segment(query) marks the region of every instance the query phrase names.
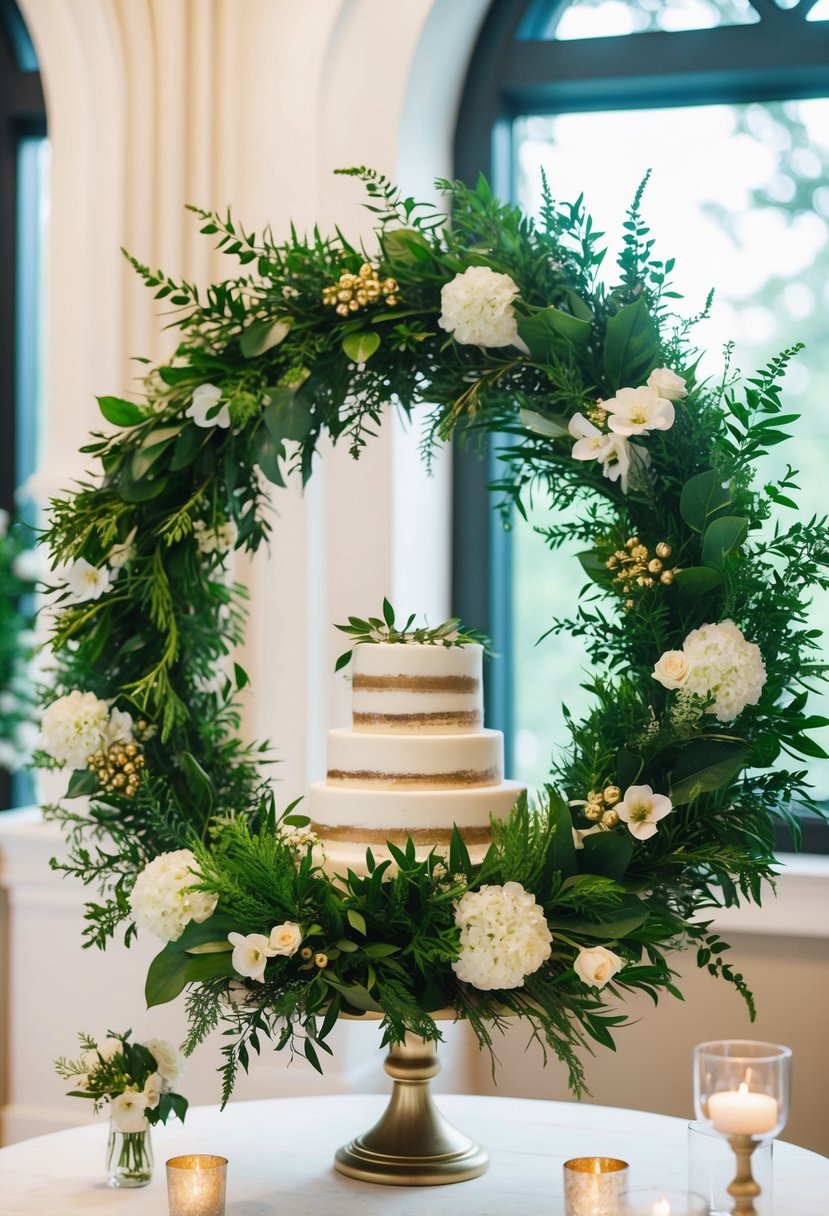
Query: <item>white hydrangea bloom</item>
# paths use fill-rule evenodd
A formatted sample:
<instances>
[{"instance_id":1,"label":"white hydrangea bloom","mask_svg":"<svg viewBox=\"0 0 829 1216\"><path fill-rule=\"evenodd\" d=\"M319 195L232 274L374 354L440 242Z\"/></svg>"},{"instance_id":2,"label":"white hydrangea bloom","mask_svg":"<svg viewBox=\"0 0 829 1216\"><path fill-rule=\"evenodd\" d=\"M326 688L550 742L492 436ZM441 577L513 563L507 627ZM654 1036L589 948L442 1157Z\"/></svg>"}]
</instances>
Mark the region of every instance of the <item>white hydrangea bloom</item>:
<instances>
[{"instance_id":1,"label":"white hydrangea bloom","mask_svg":"<svg viewBox=\"0 0 829 1216\"><path fill-rule=\"evenodd\" d=\"M486 266L471 266L443 286L441 293L442 312L437 324L452 335L457 343L478 345L491 348L515 345L520 342L512 302L520 290L510 276L495 272Z\"/></svg>"},{"instance_id":2,"label":"white hydrangea bloom","mask_svg":"<svg viewBox=\"0 0 829 1216\"><path fill-rule=\"evenodd\" d=\"M136 923L165 941L177 940L191 919L201 924L214 912L217 901L217 896L189 889L200 880L194 855L188 848L160 854L140 872L130 896L130 906Z\"/></svg>"},{"instance_id":3,"label":"white hydrangea bloom","mask_svg":"<svg viewBox=\"0 0 829 1216\"><path fill-rule=\"evenodd\" d=\"M76 768L84 768L90 755L99 750L109 719L109 709L106 703L92 693L75 690L52 702L43 713L41 724L40 745L58 763Z\"/></svg>"},{"instance_id":4,"label":"white hydrangea bloom","mask_svg":"<svg viewBox=\"0 0 829 1216\"><path fill-rule=\"evenodd\" d=\"M460 929L461 948L459 958L451 964L459 979L481 990L508 989L522 986L526 977L534 972L550 957L552 937L541 907L520 883L508 882L502 886L486 885L475 891L468 891L455 903L455 922Z\"/></svg>"},{"instance_id":5,"label":"white hydrangea bloom","mask_svg":"<svg viewBox=\"0 0 829 1216\"><path fill-rule=\"evenodd\" d=\"M652 675L667 688L681 687L685 694L693 693L708 700L705 712L713 714L722 722L733 721L745 707L758 702L767 677L759 646L748 641L735 623L729 619L721 622L704 624L686 637L681 652L668 652L659 659ZM682 679L672 682L668 678L675 668L679 671L679 662L676 656L681 654L684 658L686 670Z\"/></svg>"}]
</instances>

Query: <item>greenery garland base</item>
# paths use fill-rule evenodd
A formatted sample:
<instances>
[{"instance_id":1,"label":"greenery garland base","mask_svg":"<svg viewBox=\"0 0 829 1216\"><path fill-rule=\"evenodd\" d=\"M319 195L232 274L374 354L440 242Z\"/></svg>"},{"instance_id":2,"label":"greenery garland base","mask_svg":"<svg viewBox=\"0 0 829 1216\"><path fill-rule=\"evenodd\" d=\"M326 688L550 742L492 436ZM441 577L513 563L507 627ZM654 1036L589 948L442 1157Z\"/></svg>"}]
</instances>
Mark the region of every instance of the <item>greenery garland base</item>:
<instances>
[{"instance_id":1,"label":"greenery garland base","mask_svg":"<svg viewBox=\"0 0 829 1216\"><path fill-rule=\"evenodd\" d=\"M416 202L374 171L356 168L377 225L372 240L359 248L341 235L248 233L230 215L194 210L203 231L240 265L231 277L204 290L129 259L158 299L174 309L181 344L168 364L147 367L141 399L100 398L106 428L85 446L96 472L53 505L46 538L53 560L55 683L45 697L39 763L69 771L67 797L48 810L70 838L70 860L54 864L102 892L87 905L86 943L101 946L121 928L128 944L140 923L166 941L146 980L151 1005L186 993L190 1052L219 1024L226 1025L223 1099L266 1037L320 1065L339 1014L377 1013L386 1042L441 1037L433 1012L447 1006L469 1021L482 1047L514 1016L568 1067L574 1092L584 1090L583 1056L597 1044L611 1048L625 1018L612 1007L630 992L680 996L667 955L691 947L700 966L734 984L754 1014L751 995L709 920L715 909L759 899L774 875L774 825L814 806L801 758L826 755L810 733L828 722L807 709L809 691L825 672L807 616L810 595L827 585L827 520L798 516L794 470L757 482L764 454L787 439L796 419L781 403L781 381L795 346L746 379L727 363L719 380L701 378L689 320L677 315L671 260L657 259L637 194L625 218L622 253L605 281L600 239L581 200L560 204L546 187L537 221L494 199L486 183L438 182L449 214ZM474 866L457 831L443 857L392 846L395 874L368 859L365 875L324 876L301 804L277 810L265 747L239 739L237 697L249 677L230 656L242 637L246 591L228 575L228 553L257 549L270 532L269 487L310 476L323 435L361 454L391 403L407 415L425 417L424 454L451 435L471 443L499 433L501 472L492 488L520 516L538 491L571 506L539 529L552 550L575 538L581 546L573 616L550 627L583 638L592 663L593 707L578 723L535 804L520 799L507 823L492 824L492 847ZM388 602L377 617L353 617L344 628L358 645L383 637L404 644L421 626L397 623Z\"/></svg>"}]
</instances>

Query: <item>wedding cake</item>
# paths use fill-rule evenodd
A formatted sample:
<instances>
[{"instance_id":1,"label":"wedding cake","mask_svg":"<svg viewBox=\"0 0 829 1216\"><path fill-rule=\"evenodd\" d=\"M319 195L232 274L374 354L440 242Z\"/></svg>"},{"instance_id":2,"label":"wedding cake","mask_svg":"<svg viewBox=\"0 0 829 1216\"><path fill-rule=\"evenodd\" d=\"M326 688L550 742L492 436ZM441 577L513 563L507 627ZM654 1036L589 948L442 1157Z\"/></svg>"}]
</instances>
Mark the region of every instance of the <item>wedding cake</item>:
<instances>
[{"instance_id":1,"label":"wedding cake","mask_svg":"<svg viewBox=\"0 0 829 1216\"><path fill-rule=\"evenodd\" d=\"M474 862L482 858L490 841L490 818L505 819L523 787L503 779L503 733L483 727L482 647L478 644L383 643L355 645L352 662L352 726L327 733L327 780L311 785L307 810L325 851L328 873L365 872L368 847L378 863L389 858L388 841L401 846L411 837L421 858L433 849L446 856L453 827L458 826Z\"/></svg>"}]
</instances>

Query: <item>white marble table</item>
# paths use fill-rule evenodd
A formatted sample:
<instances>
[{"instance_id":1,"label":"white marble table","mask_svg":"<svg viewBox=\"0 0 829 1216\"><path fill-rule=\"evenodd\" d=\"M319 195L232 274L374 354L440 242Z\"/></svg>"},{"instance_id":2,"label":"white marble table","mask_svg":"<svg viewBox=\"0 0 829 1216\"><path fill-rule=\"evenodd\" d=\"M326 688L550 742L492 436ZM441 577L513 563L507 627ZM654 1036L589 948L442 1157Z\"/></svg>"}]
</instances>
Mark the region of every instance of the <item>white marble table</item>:
<instances>
[{"instance_id":1,"label":"white marble table","mask_svg":"<svg viewBox=\"0 0 829 1216\"><path fill-rule=\"evenodd\" d=\"M106 1125L100 1123L29 1140L0 1150L0 1215L14 1216L167 1216L165 1158L185 1152L215 1153L229 1157L227 1216L525 1216L562 1216L562 1164L568 1157L580 1155L618 1155L631 1163L630 1185L686 1186L687 1167L686 1121L637 1111L588 1105L492 1097L436 1095L437 1104L450 1121L486 1146L492 1155L489 1171L477 1180L435 1188L402 1188L370 1185L350 1180L333 1171L334 1149L375 1123L387 1100L377 1095L294 1098L232 1104L221 1115L215 1107L193 1108L183 1126L175 1121L152 1131L157 1170L149 1187L124 1192L106 1187L104 1172ZM775 1147L774 1216L825 1216L829 1211L829 1159L779 1142Z\"/></svg>"}]
</instances>

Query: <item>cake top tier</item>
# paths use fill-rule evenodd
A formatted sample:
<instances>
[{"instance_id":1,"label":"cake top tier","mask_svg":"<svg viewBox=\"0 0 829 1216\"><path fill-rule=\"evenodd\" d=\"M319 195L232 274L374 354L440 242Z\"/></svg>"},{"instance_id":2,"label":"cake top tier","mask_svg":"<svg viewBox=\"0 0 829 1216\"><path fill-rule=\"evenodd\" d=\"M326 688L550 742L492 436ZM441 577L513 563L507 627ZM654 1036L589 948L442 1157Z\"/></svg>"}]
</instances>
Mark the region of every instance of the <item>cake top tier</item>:
<instances>
[{"instance_id":1,"label":"cake top tier","mask_svg":"<svg viewBox=\"0 0 829 1216\"><path fill-rule=\"evenodd\" d=\"M406 642L402 643L366 643L355 646L352 661L352 716L354 730L384 733L389 731L421 734L474 733L481 729L483 721L482 674L482 648L479 644L451 645Z\"/></svg>"}]
</instances>

